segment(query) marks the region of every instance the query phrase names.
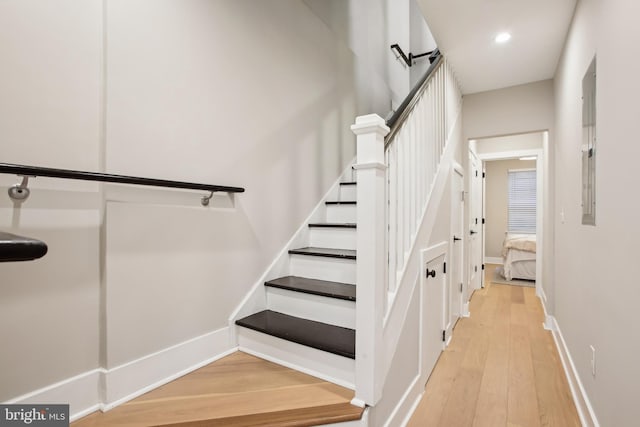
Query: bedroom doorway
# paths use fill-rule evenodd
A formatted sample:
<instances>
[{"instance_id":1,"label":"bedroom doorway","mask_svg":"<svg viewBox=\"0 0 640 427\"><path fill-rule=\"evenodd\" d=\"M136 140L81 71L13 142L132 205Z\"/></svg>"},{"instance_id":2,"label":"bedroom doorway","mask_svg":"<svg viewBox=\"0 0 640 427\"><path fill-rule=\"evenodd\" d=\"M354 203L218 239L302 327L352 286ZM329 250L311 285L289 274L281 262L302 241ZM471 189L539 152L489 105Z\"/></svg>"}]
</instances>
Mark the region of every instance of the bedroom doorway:
<instances>
[{"instance_id":1,"label":"bedroom doorway","mask_svg":"<svg viewBox=\"0 0 640 427\"><path fill-rule=\"evenodd\" d=\"M542 281L543 245L544 229L545 171L548 166L547 155L548 133L544 131L531 133L485 138L478 138L469 141L469 149L482 163L481 169L485 172L481 190L469 183L469 192L481 194L482 199L484 228L482 247L484 264L498 264L506 276L501 283L535 286L537 295L545 299ZM472 174L473 166L470 161L469 170ZM534 279L516 283L520 279ZM473 193L468 196L473 201ZM513 200L509 207L509 197ZM506 251L504 241L508 241Z\"/></svg>"}]
</instances>

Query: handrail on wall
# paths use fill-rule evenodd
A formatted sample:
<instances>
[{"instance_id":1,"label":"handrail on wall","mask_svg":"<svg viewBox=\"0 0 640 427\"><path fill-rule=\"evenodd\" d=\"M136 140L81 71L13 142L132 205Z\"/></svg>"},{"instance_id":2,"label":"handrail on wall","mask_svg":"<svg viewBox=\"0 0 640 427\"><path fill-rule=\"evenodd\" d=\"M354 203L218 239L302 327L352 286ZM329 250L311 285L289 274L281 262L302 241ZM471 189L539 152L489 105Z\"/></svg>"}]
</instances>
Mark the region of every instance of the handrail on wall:
<instances>
[{"instance_id":1,"label":"handrail on wall","mask_svg":"<svg viewBox=\"0 0 640 427\"><path fill-rule=\"evenodd\" d=\"M207 206L214 192L241 193L245 191L245 188L216 185L158 179L111 174L73 170L21 165L4 163L0 163L0 173L5 174L15 174L22 177L22 182L9 188L8 192L10 199L21 201L29 197L28 181L30 177L39 177L37 176L56 178L114 183L182 189L195 190L202 190L209 191L211 195L206 195L201 198L201 202L203 206Z\"/></svg>"},{"instance_id":2,"label":"handrail on wall","mask_svg":"<svg viewBox=\"0 0 640 427\"><path fill-rule=\"evenodd\" d=\"M390 130L389 134L385 137L385 150L391 142L398 131L413 109L413 108L428 85L435 72L443 62L443 58L439 50L435 49L431 54L429 58L431 64L425 73L425 74L409 93L401 104L391 117L387 121L386 123Z\"/></svg>"}]
</instances>

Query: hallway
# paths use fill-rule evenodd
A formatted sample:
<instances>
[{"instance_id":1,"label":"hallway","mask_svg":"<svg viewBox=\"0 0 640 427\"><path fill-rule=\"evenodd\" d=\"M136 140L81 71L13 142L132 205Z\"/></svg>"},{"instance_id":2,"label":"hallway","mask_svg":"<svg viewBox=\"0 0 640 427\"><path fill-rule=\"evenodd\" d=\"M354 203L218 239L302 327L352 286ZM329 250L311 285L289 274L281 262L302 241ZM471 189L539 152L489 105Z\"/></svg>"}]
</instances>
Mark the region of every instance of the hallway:
<instances>
[{"instance_id":1,"label":"hallway","mask_svg":"<svg viewBox=\"0 0 640 427\"><path fill-rule=\"evenodd\" d=\"M580 422L552 335L542 327L544 317L543 310L533 287L526 287L495 284L491 282L496 265L487 265L485 272L485 288L474 292L470 304L471 318L460 318L454 331L451 343L442 353L427 383L424 395L408 425L416 427L513 426L531 427L540 426L579 426Z\"/></svg>"}]
</instances>

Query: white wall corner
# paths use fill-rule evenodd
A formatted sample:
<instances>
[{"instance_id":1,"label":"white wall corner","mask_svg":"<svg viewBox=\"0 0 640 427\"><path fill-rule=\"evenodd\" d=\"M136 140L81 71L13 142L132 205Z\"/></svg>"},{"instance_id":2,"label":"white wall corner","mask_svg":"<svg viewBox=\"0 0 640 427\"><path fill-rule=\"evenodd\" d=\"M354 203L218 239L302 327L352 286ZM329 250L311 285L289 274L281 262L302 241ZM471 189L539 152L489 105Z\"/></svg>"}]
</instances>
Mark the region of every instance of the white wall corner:
<instances>
[{"instance_id":1,"label":"white wall corner","mask_svg":"<svg viewBox=\"0 0 640 427\"><path fill-rule=\"evenodd\" d=\"M589 427L600 427L595 412L580 378L566 343L564 339L559 326L556 320L553 316L547 316L551 319L553 329L550 329L557 347L560 357L570 388L582 426Z\"/></svg>"}]
</instances>

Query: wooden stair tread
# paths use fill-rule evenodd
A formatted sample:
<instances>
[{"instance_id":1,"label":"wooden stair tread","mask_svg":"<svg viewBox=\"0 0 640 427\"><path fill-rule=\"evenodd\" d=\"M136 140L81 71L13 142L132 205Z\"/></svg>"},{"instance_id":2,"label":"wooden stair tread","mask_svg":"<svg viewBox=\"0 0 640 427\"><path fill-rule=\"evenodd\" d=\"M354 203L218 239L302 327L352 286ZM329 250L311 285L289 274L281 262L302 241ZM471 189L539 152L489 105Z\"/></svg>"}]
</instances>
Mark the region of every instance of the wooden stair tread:
<instances>
[{"instance_id":1,"label":"wooden stair tread","mask_svg":"<svg viewBox=\"0 0 640 427\"><path fill-rule=\"evenodd\" d=\"M348 403L353 397L353 391L302 373L241 352L236 352L126 403L105 413L97 412L70 424L74 427L96 427L117 426L122 427L167 426L201 427L208 426L308 426L355 420L360 419L363 410Z\"/></svg>"},{"instance_id":2,"label":"wooden stair tread","mask_svg":"<svg viewBox=\"0 0 640 427\"><path fill-rule=\"evenodd\" d=\"M28 261L38 259L42 257L47 253L48 249L47 245L42 241L5 232L0 232L0 262L5 262Z\"/></svg>"},{"instance_id":3,"label":"wooden stair tread","mask_svg":"<svg viewBox=\"0 0 640 427\"><path fill-rule=\"evenodd\" d=\"M269 310L265 310L235 321L237 325L303 345L349 358L355 359L355 330L296 317Z\"/></svg>"},{"instance_id":4,"label":"wooden stair tread","mask_svg":"<svg viewBox=\"0 0 640 427\"><path fill-rule=\"evenodd\" d=\"M310 223L308 226L311 228L343 228L356 229L358 224L354 223Z\"/></svg>"},{"instance_id":5,"label":"wooden stair tread","mask_svg":"<svg viewBox=\"0 0 640 427\"><path fill-rule=\"evenodd\" d=\"M301 248L289 250L289 254L316 256L347 259L356 260L356 251L347 249L322 248L314 247L305 247Z\"/></svg>"},{"instance_id":6,"label":"wooden stair tread","mask_svg":"<svg viewBox=\"0 0 640 427\"><path fill-rule=\"evenodd\" d=\"M265 286L272 287L305 293L352 301L356 301L356 286L351 284L341 283L294 276L287 276L265 282Z\"/></svg>"},{"instance_id":7,"label":"wooden stair tread","mask_svg":"<svg viewBox=\"0 0 640 427\"><path fill-rule=\"evenodd\" d=\"M328 201L324 203L327 205L356 205L357 203L357 201Z\"/></svg>"}]
</instances>

